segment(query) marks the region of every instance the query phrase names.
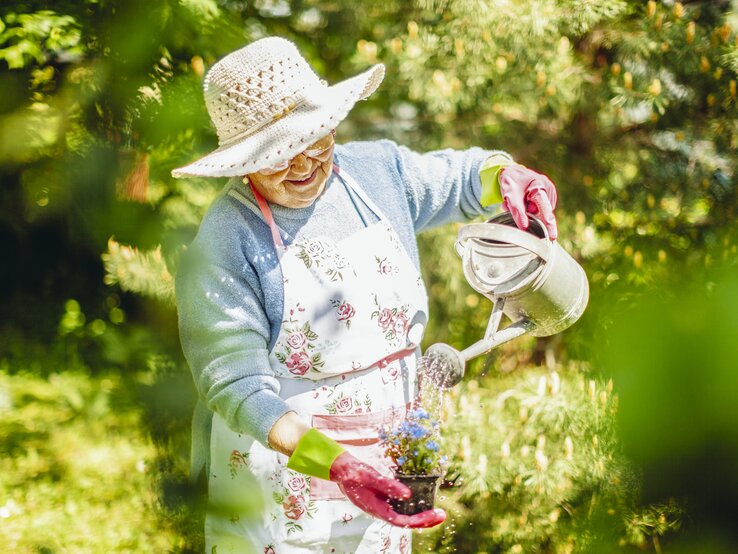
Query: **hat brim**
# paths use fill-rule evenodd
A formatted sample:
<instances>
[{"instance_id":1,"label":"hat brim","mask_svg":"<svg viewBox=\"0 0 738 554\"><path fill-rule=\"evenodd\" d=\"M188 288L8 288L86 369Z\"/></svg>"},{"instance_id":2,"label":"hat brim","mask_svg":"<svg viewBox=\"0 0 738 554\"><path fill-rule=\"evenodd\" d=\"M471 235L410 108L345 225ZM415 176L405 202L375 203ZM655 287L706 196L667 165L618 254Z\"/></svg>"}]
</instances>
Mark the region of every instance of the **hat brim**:
<instances>
[{"instance_id":1,"label":"hat brim","mask_svg":"<svg viewBox=\"0 0 738 554\"><path fill-rule=\"evenodd\" d=\"M246 175L291 159L337 127L357 102L368 97L376 90L383 79L385 71L384 64L377 64L368 70L320 91L319 97L309 98L283 117L274 121L232 145L222 146L191 164L172 170L171 174L175 177L200 176L207 177L225 177Z\"/></svg>"}]
</instances>

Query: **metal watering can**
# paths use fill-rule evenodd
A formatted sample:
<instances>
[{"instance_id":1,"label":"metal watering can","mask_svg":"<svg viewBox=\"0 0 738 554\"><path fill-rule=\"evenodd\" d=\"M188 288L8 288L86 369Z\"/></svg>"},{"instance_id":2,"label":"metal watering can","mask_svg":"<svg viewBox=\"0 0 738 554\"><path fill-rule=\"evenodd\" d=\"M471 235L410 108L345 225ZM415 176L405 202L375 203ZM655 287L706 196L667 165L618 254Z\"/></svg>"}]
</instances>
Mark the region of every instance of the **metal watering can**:
<instances>
[{"instance_id":1,"label":"metal watering can","mask_svg":"<svg viewBox=\"0 0 738 554\"><path fill-rule=\"evenodd\" d=\"M583 313L588 301L589 291L585 270L556 242L551 240L543 223L529 214L530 226L526 232L517 228L509 212L503 212L485 222L464 225L459 231L455 247L462 260L463 273L471 286L495 303L483 338L460 352L444 342L430 345L424 356L430 379L441 388L450 388L462 380L467 361L481 355L502 344L527 333L540 337L556 334L571 326ZM503 329L498 330L503 313L513 322Z\"/></svg>"}]
</instances>

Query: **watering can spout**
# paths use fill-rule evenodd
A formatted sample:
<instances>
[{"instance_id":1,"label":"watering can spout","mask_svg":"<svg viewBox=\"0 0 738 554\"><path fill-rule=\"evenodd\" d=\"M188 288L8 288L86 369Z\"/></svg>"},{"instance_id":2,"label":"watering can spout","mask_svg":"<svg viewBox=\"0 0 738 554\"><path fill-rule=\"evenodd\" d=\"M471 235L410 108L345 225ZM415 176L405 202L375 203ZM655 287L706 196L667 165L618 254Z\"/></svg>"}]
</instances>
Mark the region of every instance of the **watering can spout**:
<instances>
[{"instance_id":1,"label":"watering can spout","mask_svg":"<svg viewBox=\"0 0 738 554\"><path fill-rule=\"evenodd\" d=\"M467 361L487 353L504 343L508 342L531 331L535 326L528 320L521 320L480 340L461 351L456 349L445 343L437 343L432 345L427 349L423 358L425 373L435 385L443 389L448 389L461 382L465 373L465 365Z\"/></svg>"}]
</instances>

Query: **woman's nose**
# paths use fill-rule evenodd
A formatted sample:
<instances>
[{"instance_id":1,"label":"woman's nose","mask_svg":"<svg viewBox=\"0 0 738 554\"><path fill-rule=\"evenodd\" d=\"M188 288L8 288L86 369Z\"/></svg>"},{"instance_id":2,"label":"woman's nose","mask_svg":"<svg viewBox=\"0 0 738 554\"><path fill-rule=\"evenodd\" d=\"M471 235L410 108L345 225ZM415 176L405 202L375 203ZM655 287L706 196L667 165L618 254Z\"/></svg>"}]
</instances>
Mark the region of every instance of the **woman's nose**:
<instances>
[{"instance_id":1,"label":"woman's nose","mask_svg":"<svg viewBox=\"0 0 738 554\"><path fill-rule=\"evenodd\" d=\"M308 157L304 153L300 153L293 159L292 164L293 168L296 173L304 173L310 170L311 165Z\"/></svg>"}]
</instances>

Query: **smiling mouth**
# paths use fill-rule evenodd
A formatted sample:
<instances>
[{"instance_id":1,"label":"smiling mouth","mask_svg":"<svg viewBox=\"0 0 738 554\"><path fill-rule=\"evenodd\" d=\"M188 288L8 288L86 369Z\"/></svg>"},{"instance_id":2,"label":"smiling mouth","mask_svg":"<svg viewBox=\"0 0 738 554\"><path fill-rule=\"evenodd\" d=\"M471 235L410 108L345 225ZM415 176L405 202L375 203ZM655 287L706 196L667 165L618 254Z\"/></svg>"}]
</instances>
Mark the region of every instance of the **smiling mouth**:
<instances>
[{"instance_id":1,"label":"smiling mouth","mask_svg":"<svg viewBox=\"0 0 738 554\"><path fill-rule=\"evenodd\" d=\"M309 177L303 180L288 180L289 183L297 187L309 185L316 178L317 172L320 166L316 166L316 167Z\"/></svg>"}]
</instances>

